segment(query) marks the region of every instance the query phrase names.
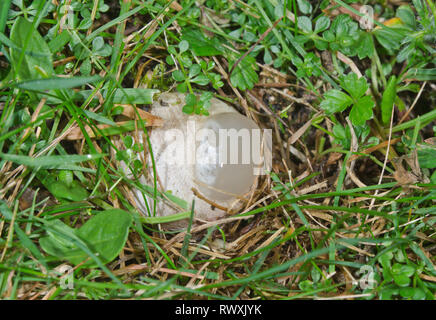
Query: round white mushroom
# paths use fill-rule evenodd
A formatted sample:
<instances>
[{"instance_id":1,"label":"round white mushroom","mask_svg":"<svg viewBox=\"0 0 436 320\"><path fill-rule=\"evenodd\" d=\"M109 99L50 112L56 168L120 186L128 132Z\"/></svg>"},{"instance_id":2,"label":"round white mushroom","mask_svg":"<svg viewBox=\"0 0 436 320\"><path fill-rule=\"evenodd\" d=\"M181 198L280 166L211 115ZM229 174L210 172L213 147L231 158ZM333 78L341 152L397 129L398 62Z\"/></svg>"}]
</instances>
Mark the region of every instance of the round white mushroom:
<instances>
[{"instance_id":1,"label":"round white mushroom","mask_svg":"<svg viewBox=\"0 0 436 320\"><path fill-rule=\"evenodd\" d=\"M209 116L199 115L188 115L182 112L186 95L178 93L163 93L152 106L151 113L163 119L163 126L152 128L150 135L150 143L155 161L155 167L158 179L157 187L160 192L167 192L187 202L189 211L194 196L195 200L194 212L196 220L210 221L223 217L227 212L240 210L245 203L244 198L248 200L248 196L255 186L258 174L264 167L263 150L270 150L270 145L264 146L262 132L254 121L240 114L233 107L213 97L209 110ZM182 212L181 208L167 200L159 197L156 208L156 215L161 216L167 216ZM152 209L154 201L149 197L144 197L140 190L133 190L138 209L146 214L147 206ZM153 186L152 164L150 156L147 160L150 172L141 178L141 182ZM186 221L167 224L167 228L185 227ZM256 143L258 151L253 153ZM147 143L143 136L142 143Z\"/></svg>"}]
</instances>

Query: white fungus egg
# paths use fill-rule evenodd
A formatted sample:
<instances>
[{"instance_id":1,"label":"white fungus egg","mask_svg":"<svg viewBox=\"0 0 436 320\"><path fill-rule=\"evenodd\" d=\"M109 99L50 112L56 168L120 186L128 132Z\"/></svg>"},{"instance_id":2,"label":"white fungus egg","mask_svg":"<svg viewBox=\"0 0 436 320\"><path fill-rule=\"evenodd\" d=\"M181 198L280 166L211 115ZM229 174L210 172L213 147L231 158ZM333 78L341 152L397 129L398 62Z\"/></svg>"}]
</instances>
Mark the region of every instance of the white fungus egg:
<instances>
[{"instance_id":1,"label":"white fungus egg","mask_svg":"<svg viewBox=\"0 0 436 320\"><path fill-rule=\"evenodd\" d=\"M163 126L152 128L149 138L154 160L158 183L156 188L161 192L167 192L185 201L190 211L193 197L195 197L194 211L196 220L210 221L223 217L227 212L240 210L248 200L251 192L256 186L257 176L263 172L270 156L271 136L269 131L261 130L255 122L239 113L233 107L213 97L209 111L209 116L199 115L188 115L182 112L186 95L178 93L163 93L152 106L151 113L163 119ZM162 196L156 204L156 215L167 216L182 212L181 208ZM138 209L146 215L147 207L153 208L154 200L146 196L139 190L133 190ZM153 186L153 174L151 157L147 159L148 171L141 179L142 183ZM176 228L186 226L186 220L175 223L167 224L166 228ZM147 143L143 135L141 143Z\"/></svg>"}]
</instances>

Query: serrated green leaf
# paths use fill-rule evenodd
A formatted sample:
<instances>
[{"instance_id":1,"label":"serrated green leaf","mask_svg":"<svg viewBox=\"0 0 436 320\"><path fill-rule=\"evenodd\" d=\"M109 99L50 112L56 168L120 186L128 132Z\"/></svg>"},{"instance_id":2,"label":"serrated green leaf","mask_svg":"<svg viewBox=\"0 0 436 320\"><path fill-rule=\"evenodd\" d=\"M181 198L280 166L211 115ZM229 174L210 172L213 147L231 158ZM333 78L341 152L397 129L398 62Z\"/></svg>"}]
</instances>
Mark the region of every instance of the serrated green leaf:
<instances>
[{"instance_id":1,"label":"serrated green leaf","mask_svg":"<svg viewBox=\"0 0 436 320\"><path fill-rule=\"evenodd\" d=\"M350 112L350 119L353 124L357 126L364 125L366 121L372 118L373 114L373 110L372 110L375 105L375 104L371 97L369 96L365 96L357 101L352 108Z\"/></svg>"},{"instance_id":2,"label":"serrated green leaf","mask_svg":"<svg viewBox=\"0 0 436 320\"><path fill-rule=\"evenodd\" d=\"M358 78L357 74L350 72L349 74L344 77L341 78L341 85L351 96L353 98L356 100L363 96L368 89L369 87L367 83L365 78L363 77Z\"/></svg>"},{"instance_id":3,"label":"serrated green leaf","mask_svg":"<svg viewBox=\"0 0 436 320\"><path fill-rule=\"evenodd\" d=\"M257 67L255 58L249 55L242 59L235 68L230 76L230 79L233 86L237 87L241 90L252 89L254 84L258 82L258 75L256 71ZM232 68L236 60L231 63L230 68Z\"/></svg>"},{"instance_id":4,"label":"serrated green leaf","mask_svg":"<svg viewBox=\"0 0 436 320\"><path fill-rule=\"evenodd\" d=\"M395 50L397 50L400 48L402 39L404 38L404 31L408 31L403 28L397 27L395 28L391 27L387 27L383 28L375 29L373 32L376 37L376 38L381 45L387 49L390 54L393 54Z\"/></svg>"},{"instance_id":5,"label":"serrated green leaf","mask_svg":"<svg viewBox=\"0 0 436 320\"><path fill-rule=\"evenodd\" d=\"M372 57L374 53L375 47L374 49L374 44L371 36L369 33L363 32L360 37L357 48L357 52L359 59L363 59L367 57Z\"/></svg>"},{"instance_id":6,"label":"serrated green leaf","mask_svg":"<svg viewBox=\"0 0 436 320\"><path fill-rule=\"evenodd\" d=\"M427 18L427 13L426 6L427 5L423 4L422 0L412 0L413 4L415 8L418 13L419 16L423 19Z\"/></svg>"},{"instance_id":7,"label":"serrated green leaf","mask_svg":"<svg viewBox=\"0 0 436 320\"><path fill-rule=\"evenodd\" d=\"M353 103L353 101L350 96L341 91L334 89L329 91L324 95L324 99L319 106L329 114L342 111L346 109L348 107Z\"/></svg>"}]
</instances>

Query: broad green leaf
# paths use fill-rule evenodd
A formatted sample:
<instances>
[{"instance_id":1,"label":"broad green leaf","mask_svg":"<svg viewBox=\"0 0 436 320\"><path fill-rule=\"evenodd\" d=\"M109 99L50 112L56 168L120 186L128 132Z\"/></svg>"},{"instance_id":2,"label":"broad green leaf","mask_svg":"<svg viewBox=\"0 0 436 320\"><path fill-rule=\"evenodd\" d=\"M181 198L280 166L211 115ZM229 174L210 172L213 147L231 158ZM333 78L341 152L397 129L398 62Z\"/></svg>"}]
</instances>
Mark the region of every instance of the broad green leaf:
<instances>
[{"instance_id":1,"label":"broad green leaf","mask_svg":"<svg viewBox=\"0 0 436 320\"><path fill-rule=\"evenodd\" d=\"M94 39L93 39L92 43L93 51L97 51L103 48L105 43L103 37L99 36Z\"/></svg>"},{"instance_id":2,"label":"broad green leaf","mask_svg":"<svg viewBox=\"0 0 436 320\"><path fill-rule=\"evenodd\" d=\"M348 107L353 103L353 101L350 96L349 96L343 92L335 89L329 91L324 95L325 99L321 102L320 107L324 110L329 114L342 111L346 109Z\"/></svg>"},{"instance_id":3,"label":"broad green leaf","mask_svg":"<svg viewBox=\"0 0 436 320\"><path fill-rule=\"evenodd\" d=\"M71 35L67 30L63 30L63 32L59 34L56 35L48 44L50 50L53 54L61 50L67 43L71 41Z\"/></svg>"},{"instance_id":4,"label":"broad green leaf","mask_svg":"<svg viewBox=\"0 0 436 320\"><path fill-rule=\"evenodd\" d=\"M103 79L97 75L96 76L72 77L68 78L62 77L55 77L43 79L30 80L21 82L16 84L16 87L26 90L39 91L49 90L53 89L65 89L79 87L89 83L93 83Z\"/></svg>"},{"instance_id":5,"label":"broad green leaf","mask_svg":"<svg viewBox=\"0 0 436 320\"><path fill-rule=\"evenodd\" d=\"M212 38L210 39L205 36L200 30L196 29L189 29L183 31L182 39L188 42L191 50L198 56L213 56L223 54L224 50L217 38Z\"/></svg>"},{"instance_id":6,"label":"broad green leaf","mask_svg":"<svg viewBox=\"0 0 436 320\"><path fill-rule=\"evenodd\" d=\"M47 229L47 233L50 238L60 246L67 249L71 249L75 248L75 245L71 243L72 242L68 240L63 237L59 236L58 232L61 232L67 235L71 235L74 233L74 229L70 227L58 219L53 220L49 221L46 223ZM53 255L55 254L49 253ZM43 248L46 251L45 249Z\"/></svg>"},{"instance_id":7,"label":"broad green leaf","mask_svg":"<svg viewBox=\"0 0 436 320\"><path fill-rule=\"evenodd\" d=\"M257 67L255 58L254 58L248 54L244 59L242 59L234 69L230 77L231 82L233 86L237 87L241 90L252 89L254 84L258 82ZM234 64L237 60L231 62L230 68L232 68Z\"/></svg>"},{"instance_id":8,"label":"broad green leaf","mask_svg":"<svg viewBox=\"0 0 436 320\"><path fill-rule=\"evenodd\" d=\"M315 26L315 30L313 30L317 33L327 30L330 25L330 19L326 16L321 16L316 22Z\"/></svg>"},{"instance_id":9,"label":"broad green leaf","mask_svg":"<svg viewBox=\"0 0 436 320\"><path fill-rule=\"evenodd\" d=\"M68 226L64 223L59 220L51 221L46 223L47 230L48 236L39 239L39 243L42 249L47 253L62 260L67 260L73 263L78 264L86 259L86 255L83 251L78 248L72 240L77 238L76 234L74 233L74 229Z\"/></svg>"},{"instance_id":10,"label":"broad green leaf","mask_svg":"<svg viewBox=\"0 0 436 320\"><path fill-rule=\"evenodd\" d=\"M66 200L76 202L82 201L88 198L89 194L87 190L77 181L73 181L70 186L65 183L57 180L51 176L49 176L46 178L41 180L42 183L53 196L60 200Z\"/></svg>"},{"instance_id":11,"label":"broad green leaf","mask_svg":"<svg viewBox=\"0 0 436 320\"><path fill-rule=\"evenodd\" d=\"M425 145L420 145L418 149L418 158L420 167L425 168L433 169L436 168L436 148L435 146Z\"/></svg>"},{"instance_id":12,"label":"broad green leaf","mask_svg":"<svg viewBox=\"0 0 436 320\"><path fill-rule=\"evenodd\" d=\"M12 27L10 38L16 47L10 48L11 52L11 58L12 66L16 71L20 80L25 80L38 79L42 78L41 72L48 76L54 74L51 52L45 41L36 29L34 29L32 23L22 17L18 17ZM23 47L26 51L23 53ZM20 62L21 56L23 56L22 60Z\"/></svg>"},{"instance_id":13,"label":"broad green leaf","mask_svg":"<svg viewBox=\"0 0 436 320\"><path fill-rule=\"evenodd\" d=\"M120 252L124 246L127 239L129 228L132 221L132 217L128 212L118 209L112 209L100 213L93 217L75 232L89 247L94 253L98 253L98 256L103 263L107 263L113 260Z\"/></svg>"},{"instance_id":14,"label":"broad green leaf","mask_svg":"<svg viewBox=\"0 0 436 320\"><path fill-rule=\"evenodd\" d=\"M407 287L410 283L410 278L403 274L396 274L398 275L393 275L394 282L399 286L402 287Z\"/></svg>"},{"instance_id":15,"label":"broad green leaf","mask_svg":"<svg viewBox=\"0 0 436 320\"><path fill-rule=\"evenodd\" d=\"M373 110L372 110L375 105L374 101L372 100L370 96L366 96L360 99L359 99L357 103L353 106L350 112L350 119L353 124L357 126L362 125L364 125L366 121L372 118L373 114Z\"/></svg>"},{"instance_id":16,"label":"broad green leaf","mask_svg":"<svg viewBox=\"0 0 436 320\"><path fill-rule=\"evenodd\" d=\"M49 222L47 230L48 236L40 239L39 242L42 248L45 252L62 260L67 260L77 265L87 259L88 255L75 244L74 240L79 240L83 241L92 253L96 254L102 263L107 263L113 260L117 256L124 246L127 239L129 229L132 219L131 215L123 210L114 209L104 211L89 219L83 226L78 229L74 229L57 220L54 222ZM96 266L95 261L88 261L84 266L91 267Z\"/></svg>"},{"instance_id":17,"label":"broad green leaf","mask_svg":"<svg viewBox=\"0 0 436 320\"><path fill-rule=\"evenodd\" d=\"M392 28L394 27L386 27L384 28L376 28L373 32L376 38L381 45L387 49L390 54L391 54L401 46L401 42L404 37L404 32L408 30L403 28L399 27Z\"/></svg>"},{"instance_id":18,"label":"broad green leaf","mask_svg":"<svg viewBox=\"0 0 436 320\"><path fill-rule=\"evenodd\" d=\"M182 109L183 112L187 114L192 114L194 112L195 106L191 105L184 105Z\"/></svg>"},{"instance_id":19,"label":"broad green leaf","mask_svg":"<svg viewBox=\"0 0 436 320\"><path fill-rule=\"evenodd\" d=\"M192 79L191 78L191 82L195 83L199 85L206 85L210 82L209 78L205 75L200 75L196 77Z\"/></svg>"},{"instance_id":20,"label":"broad green leaf","mask_svg":"<svg viewBox=\"0 0 436 320\"><path fill-rule=\"evenodd\" d=\"M396 16L400 18L402 21L404 23L414 30L416 29L416 20L415 15L413 11L410 7L411 6L402 5L397 9Z\"/></svg>"},{"instance_id":21,"label":"broad green leaf","mask_svg":"<svg viewBox=\"0 0 436 320\"><path fill-rule=\"evenodd\" d=\"M52 256L56 257L61 260L66 260L71 262L74 264L78 264L86 259L87 255L81 250L77 248L73 249L65 247L60 243L54 240L49 237L43 237L39 239L39 243L42 249L48 254Z\"/></svg>"},{"instance_id":22,"label":"broad green leaf","mask_svg":"<svg viewBox=\"0 0 436 320\"><path fill-rule=\"evenodd\" d=\"M298 27L306 33L311 33L312 31L312 23L310 19L308 17L304 16L300 16L299 18L298 16Z\"/></svg>"},{"instance_id":23,"label":"broad green leaf","mask_svg":"<svg viewBox=\"0 0 436 320\"><path fill-rule=\"evenodd\" d=\"M415 268L412 266L404 264L396 263L392 266L392 273L395 275L406 275L404 276L411 277L415 272Z\"/></svg>"},{"instance_id":24,"label":"broad green leaf","mask_svg":"<svg viewBox=\"0 0 436 320\"><path fill-rule=\"evenodd\" d=\"M185 77L182 71L180 70L174 70L176 71L172 72L172 78L176 81L181 82L185 80Z\"/></svg>"},{"instance_id":25,"label":"broad green leaf","mask_svg":"<svg viewBox=\"0 0 436 320\"><path fill-rule=\"evenodd\" d=\"M180 53L186 52L189 48L189 42L185 40L182 40L179 44Z\"/></svg>"},{"instance_id":26,"label":"broad green leaf","mask_svg":"<svg viewBox=\"0 0 436 320\"><path fill-rule=\"evenodd\" d=\"M196 95L192 94L188 94L187 96L186 94L185 101L186 105L193 106L195 106L197 104L197 100L198 100Z\"/></svg>"},{"instance_id":27,"label":"broad green leaf","mask_svg":"<svg viewBox=\"0 0 436 320\"><path fill-rule=\"evenodd\" d=\"M60 170L58 176L59 181L63 182L64 183L69 186L71 186L73 182L74 178L73 172L69 170Z\"/></svg>"},{"instance_id":28,"label":"broad green leaf","mask_svg":"<svg viewBox=\"0 0 436 320\"><path fill-rule=\"evenodd\" d=\"M419 288L405 287L400 289L400 295L404 298L415 300L424 300L426 296L425 291Z\"/></svg>"},{"instance_id":29,"label":"broad green leaf","mask_svg":"<svg viewBox=\"0 0 436 320\"><path fill-rule=\"evenodd\" d=\"M189 75L188 73L189 78L192 78L196 76L201 72L201 68L199 64L194 64L190 67L189 71Z\"/></svg>"},{"instance_id":30,"label":"broad green leaf","mask_svg":"<svg viewBox=\"0 0 436 320\"><path fill-rule=\"evenodd\" d=\"M392 300L392 296L394 295L398 295L399 293L399 289L395 287L395 288L388 287L382 289L379 294L380 300Z\"/></svg>"}]
</instances>

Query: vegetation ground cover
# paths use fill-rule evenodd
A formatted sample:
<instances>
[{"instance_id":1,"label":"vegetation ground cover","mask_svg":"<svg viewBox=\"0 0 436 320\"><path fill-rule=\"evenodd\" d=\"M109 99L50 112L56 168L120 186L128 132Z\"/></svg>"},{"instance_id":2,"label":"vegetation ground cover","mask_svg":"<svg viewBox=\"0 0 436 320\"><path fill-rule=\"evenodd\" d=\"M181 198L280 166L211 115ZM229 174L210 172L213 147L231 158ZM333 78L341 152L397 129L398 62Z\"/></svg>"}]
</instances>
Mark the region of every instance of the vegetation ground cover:
<instances>
[{"instance_id":1,"label":"vegetation ground cover","mask_svg":"<svg viewBox=\"0 0 436 320\"><path fill-rule=\"evenodd\" d=\"M436 120L435 97L436 8L433 0L322 0L259 0L241 1L201 0L159 1L127 0L1 0L0 13L0 298L8 299L434 299L436 290L436 206ZM153 185L143 185L138 178L147 168L135 155L147 153L147 145L138 144L131 136L153 127L153 120L144 113L161 92L176 91L188 94L182 112L207 116L212 96L227 102L265 128L273 129L273 166L242 211L210 223L191 223L186 230L168 231L159 225L170 220L192 219L191 205L158 188L156 176ZM132 200L132 187L157 200L165 196L185 210L171 218L159 217L154 204L142 215ZM131 180L120 168L120 161L127 162L135 178Z\"/></svg>"}]
</instances>

